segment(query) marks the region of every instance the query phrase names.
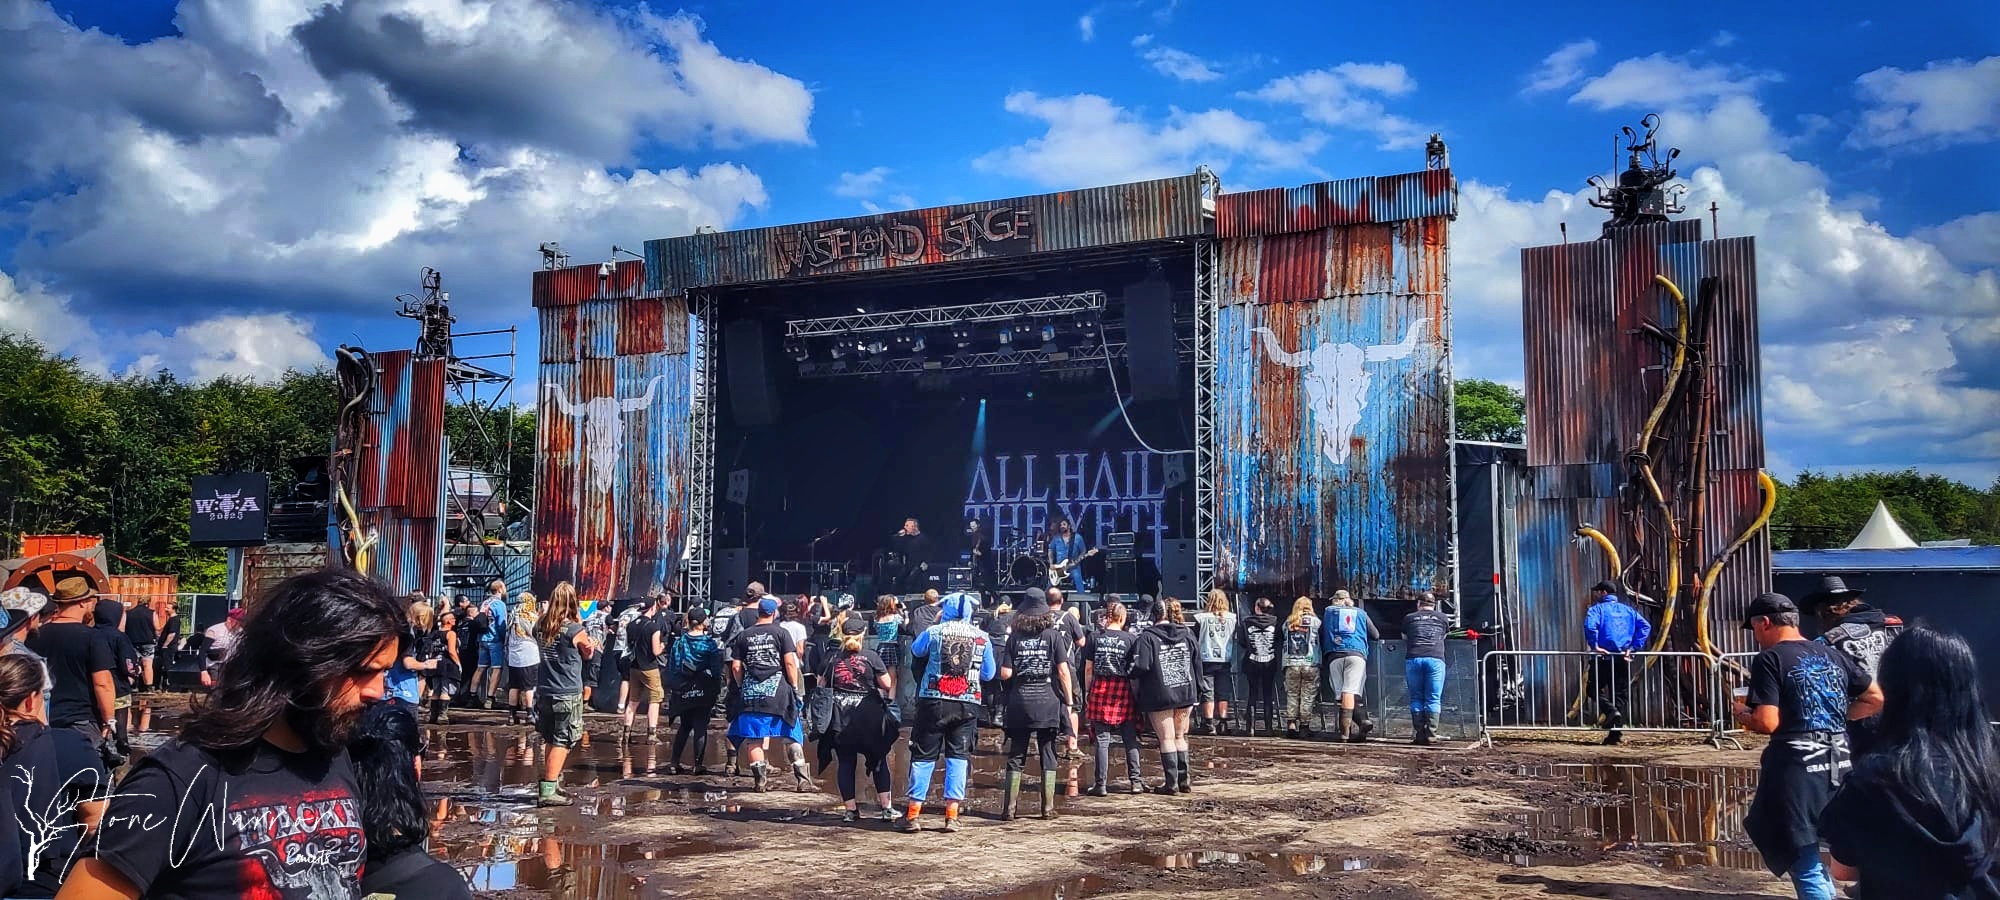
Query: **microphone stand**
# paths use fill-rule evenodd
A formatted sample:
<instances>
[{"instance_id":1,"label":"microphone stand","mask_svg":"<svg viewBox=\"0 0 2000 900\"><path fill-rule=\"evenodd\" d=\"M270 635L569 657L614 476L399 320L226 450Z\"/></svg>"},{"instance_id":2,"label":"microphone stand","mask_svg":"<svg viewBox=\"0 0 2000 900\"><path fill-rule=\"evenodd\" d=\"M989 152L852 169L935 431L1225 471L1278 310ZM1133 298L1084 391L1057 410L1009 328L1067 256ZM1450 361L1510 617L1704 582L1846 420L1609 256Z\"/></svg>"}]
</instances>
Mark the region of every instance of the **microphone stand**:
<instances>
[{"instance_id":1,"label":"microphone stand","mask_svg":"<svg viewBox=\"0 0 2000 900\"><path fill-rule=\"evenodd\" d=\"M817 546L821 541L838 533L839 529L835 528L809 541L809 598L818 598L817 583L818 572L817 565Z\"/></svg>"}]
</instances>

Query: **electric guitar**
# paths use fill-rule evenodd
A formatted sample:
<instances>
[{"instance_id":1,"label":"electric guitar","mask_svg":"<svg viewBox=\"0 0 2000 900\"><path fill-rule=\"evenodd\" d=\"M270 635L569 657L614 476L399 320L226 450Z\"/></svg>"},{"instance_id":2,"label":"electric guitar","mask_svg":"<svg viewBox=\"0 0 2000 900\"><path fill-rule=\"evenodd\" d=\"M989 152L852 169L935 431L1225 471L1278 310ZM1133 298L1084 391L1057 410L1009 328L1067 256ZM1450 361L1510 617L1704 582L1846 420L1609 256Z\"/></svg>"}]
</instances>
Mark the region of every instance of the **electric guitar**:
<instances>
[{"instance_id":1,"label":"electric guitar","mask_svg":"<svg viewBox=\"0 0 2000 900\"><path fill-rule=\"evenodd\" d=\"M1056 588L1062 587L1062 581L1073 567L1080 565L1083 561L1099 554L1102 548L1092 548L1073 561L1063 562L1051 562L1049 566L1049 587Z\"/></svg>"}]
</instances>

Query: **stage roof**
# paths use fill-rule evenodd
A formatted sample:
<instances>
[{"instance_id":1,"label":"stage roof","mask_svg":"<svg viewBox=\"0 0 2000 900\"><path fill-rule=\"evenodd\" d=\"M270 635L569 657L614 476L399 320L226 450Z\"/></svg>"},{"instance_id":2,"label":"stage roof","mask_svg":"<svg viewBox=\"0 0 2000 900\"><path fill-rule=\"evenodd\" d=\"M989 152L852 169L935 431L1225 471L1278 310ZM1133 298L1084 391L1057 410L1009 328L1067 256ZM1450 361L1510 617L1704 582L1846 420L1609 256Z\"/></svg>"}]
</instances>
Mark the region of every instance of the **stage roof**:
<instances>
[{"instance_id":1,"label":"stage roof","mask_svg":"<svg viewBox=\"0 0 2000 900\"><path fill-rule=\"evenodd\" d=\"M1778 551L1773 553L1773 571L1780 573L1799 572L1818 573L1867 572L1912 570L1985 571L2000 570L2000 545L1957 547L1919 547L1895 549L1831 549Z\"/></svg>"}]
</instances>

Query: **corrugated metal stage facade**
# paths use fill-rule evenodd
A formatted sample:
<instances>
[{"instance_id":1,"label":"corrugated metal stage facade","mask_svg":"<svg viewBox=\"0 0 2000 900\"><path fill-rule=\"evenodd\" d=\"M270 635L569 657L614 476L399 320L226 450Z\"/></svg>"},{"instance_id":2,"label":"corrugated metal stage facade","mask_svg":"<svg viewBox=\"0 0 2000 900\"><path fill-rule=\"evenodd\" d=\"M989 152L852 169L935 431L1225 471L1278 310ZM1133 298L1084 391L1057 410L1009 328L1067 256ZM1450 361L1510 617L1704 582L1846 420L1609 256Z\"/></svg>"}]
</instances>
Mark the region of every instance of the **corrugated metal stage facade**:
<instances>
[{"instance_id":1,"label":"corrugated metal stage facade","mask_svg":"<svg viewBox=\"0 0 2000 900\"><path fill-rule=\"evenodd\" d=\"M370 573L399 592L420 591L438 597L442 590L441 529L444 516L444 419L447 361L414 359L413 351L399 350L370 354L375 384L363 433L357 490L362 532L375 534L376 542L370 556Z\"/></svg>"},{"instance_id":2,"label":"corrugated metal stage facade","mask_svg":"<svg viewBox=\"0 0 2000 900\"><path fill-rule=\"evenodd\" d=\"M1108 258L1195 258L1197 306L1209 316L1196 334L1193 397L1213 472L1208 514L1194 536L1208 548L1199 577L1217 584L1323 596L1340 587L1365 597L1452 587L1450 310L1446 266L1457 188L1448 168L1416 173L1220 195L1206 174L932 209L648 241L644 261L537 272L533 289L542 329L535 584L574 580L587 597L626 596L705 567L711 553L700 507L713 489L713 384L716 297L753 304L772 291L810 291L831 281L969 279Z\"/></svg>"},{"instance_id":3,"label":"corrugated metal stage facade","mask_svg":"<svg viewBox=\"0 0 2000 900\"><path fill-rule=\"evenodd\" d=\"M1576 650L1592 583L1623 576L1627 587L1654 600L1644 608L1657 624L1670 613L1674 619L1658 638L1670 649L1736 652L1755 649L1738 624L1748 602L1771 585L1769 533L1760 528L1724 563L1705 611L1700 608L1700 578L1756 520L1765 498L1758 479L1764 462L1754 238L1704 240L1699 219L1607 228L1603 238L1522 250L1528 462L1531 499L1519 505L1519 592L1506 612L1512 650ZM1575 534L1585 524L1602 531L1618 549L1624 573L1610 571L1605 552ZM1685 375L1670 389L1677 329L1688 328ZM1686 295L1687 310L1681 309L1654 276L1665 275ZM1647 454L1637 455L1649 419L1659 420ZM1648 464L1660 489L1657 498L1641 470Z\"/></svg>"}]
</instances>

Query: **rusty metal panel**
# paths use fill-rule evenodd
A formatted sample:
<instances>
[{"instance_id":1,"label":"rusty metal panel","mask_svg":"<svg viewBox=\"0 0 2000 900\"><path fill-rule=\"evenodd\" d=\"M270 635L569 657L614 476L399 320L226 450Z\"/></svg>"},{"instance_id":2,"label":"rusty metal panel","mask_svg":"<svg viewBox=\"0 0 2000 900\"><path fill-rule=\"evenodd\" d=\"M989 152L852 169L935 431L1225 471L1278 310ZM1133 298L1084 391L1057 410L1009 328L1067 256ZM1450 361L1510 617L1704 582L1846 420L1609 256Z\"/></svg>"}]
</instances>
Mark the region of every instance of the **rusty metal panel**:
<instances>
[{"instance_id":1,"label":"rusty metal panel","mask_svg":"<svg viewBox=\"0 0 2000 900\"><path fill-rule=\"evenodd\" d=\"M683 298L590 299L577 305L579 323L571 354L546 345L540 372L536 482L537 525L533 566L535 587L544 592L563 579L573 582L587 600L639 595L653 582L672 583L685 542L691 374L686 353L688 318Z\"/></svg>"},{"instance_id":2,"label":"rusty metal panel","mask_svg":"<svg viewBox=\"0 0 2000 900\"><path fill-rule=\"evenodd\" d=\"M546 362L572 362L576 359L578 324L577 308L572 305L551 305L540 307L539 322L539 360Z\"/></svg>"},{"instance_id":3,"label":"rusty metal panel","mask_svg":"<svg viewBox=\"0 0 2000 900\"><path fill-rule=\"evenodd\" d=\"M1279 188L1224 194L1217 199L1216 236L1223 239L1311 231L1368 223L1385 223L1456 215L1457 192L1454 179L1448 168L1385 176L1356 178L1312 184L1289 189Z\"/></svg>"},{"instance_id":4,"label":"rusty metal panel","mask_svg":"<svg viewBox=\"0 0 2000 900\"><path fill-rule=\"evenodd\" d=\"M377 377L363 434L357 491L363 530L376 538L368 572L401 593L418 589L435 595L441 588L442 550L440 522L444 500L444 450L443 427L446 363L442 360L414 360L410 351L388 351L370 355Z\"/></svg>"},{"instance_id":5,"label":"rusty metal panel","mask_svg":"<svg viewBox=\"0 0 2000 900\"><path fill-rule=\"evenodd\" d=\"M682 295L690 288L816 277L1192 237L1207 234L1210 228L1203 206L1200 178L1194 174L1166 179L953 206L738 231L701 233L647 242L646 293L657 296Z\"/></svg>"},{"instance_id":6,"label":"rusty metal panel","mask_svg":"<svg viewBox=\"0 0 2000 900\"><path fill-rule=\"evenodd\" d=\"M25 558L57 553L72 553L89 548L102 546L103 540L100 536L64 534L48 535L24 534L20 537L22 543L21 556Z\"/></svg>"},{"instance_id":7,"label":"rusty metal panel","mask_svg":"<svg viewBox=\"0 0 2000 900\"><path fill-rule=\"evenodd\" d=\"M606 272L602 263L589 263L551 270L539 270L533 273L531 292L532 307L540 308L575 305L593 300L635 298L645 282L645 265L637 260L622 260L612 264L611 270Z\"/></svg>"},{"instance_id":8,"label":"rusty metal panel","mask_svg":"<svg viewBox=\"0 0 2000 900\"><path fill-rule=\"evenodd\" d=\"M1289 595L1346 589L1361 597L1392 596L1405 589L1450 589L1449 388L1445 375L1444 221L1429 220L1224 241L1220 276L1231 301L1221 309L1217 343L1218 582ZM1314 283L1302 247L1315 247L1319 272L1379 271L1380 276L1346 282L1375 290L1344 294L1341 280L1320 280L1319 297L1277 301ZM1256 262L1254 276L1237 268Z\"/></svg>"},{"instance_id":9,"label":"rusty metal panel","mask_svg":"<svg viewBox=\"0 0 2000 900\"><path fill-rule=\"evenodd\" d=\"M120 600L128 606L148 606L157 598L164 597L171 603L178 592L178 575L111 575L109 588L105 593L115 599Z\"/></svg>"},{"instance_id":10,"label":"rusty metal panel","mask_svg":"<svg viewBox=\"0 0 2000 900\"><path fill-rule=\"evenodd\" d=\"M1701 243L1703 274L1719 278L1717 304L1708 336L1711 356L1710 371L1716 393L1715 430L1711 438L1711 465L1718 469L1755 469L1763 466L1765 457L1761 396L1760 336L1757 297L1757 274L1754 237L1740 237Z\"/></svg>"}]
</instances>

